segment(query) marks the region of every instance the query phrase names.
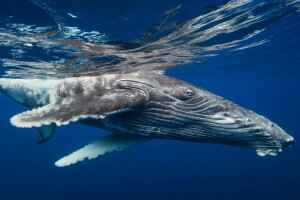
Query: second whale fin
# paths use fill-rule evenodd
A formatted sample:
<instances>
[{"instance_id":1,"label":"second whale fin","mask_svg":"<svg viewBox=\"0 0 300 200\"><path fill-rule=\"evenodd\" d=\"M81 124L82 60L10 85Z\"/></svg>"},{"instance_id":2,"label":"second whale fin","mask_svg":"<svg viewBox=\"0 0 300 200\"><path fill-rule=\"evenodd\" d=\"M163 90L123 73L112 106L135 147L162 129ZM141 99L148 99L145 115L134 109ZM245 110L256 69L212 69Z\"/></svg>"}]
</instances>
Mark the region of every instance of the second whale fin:
<instances>
[{"instance_id":1,"label":"second whale fin","mask_svg":"<svg viewBox=\"0 0 300 200\"><path fill-rule=\"evenodd\" d=\"M72 153L69 155L62 158L56 162L55 163L56 166L61 167L70 166L68 165L74 164L85 159L92 159L110 152L119 151L123 151L130 147L143 142L150 140L149 138L139 136L127 135L111 134L97 140Z\"/></svg>"},{"instance_id":2,"label":"second whale fin","mask_svg":"<svg viewBox=\"0 0 300 200\"><path fill-rule=\"evenodd\" d=\"M39 142L40 144L48 141L53 135L55 131L56 127L56 125L55 124L51 124L49 125L45 125L38 128L37 129L39 134L41 138L41 140Z\"/></svg>"}]
</instances>

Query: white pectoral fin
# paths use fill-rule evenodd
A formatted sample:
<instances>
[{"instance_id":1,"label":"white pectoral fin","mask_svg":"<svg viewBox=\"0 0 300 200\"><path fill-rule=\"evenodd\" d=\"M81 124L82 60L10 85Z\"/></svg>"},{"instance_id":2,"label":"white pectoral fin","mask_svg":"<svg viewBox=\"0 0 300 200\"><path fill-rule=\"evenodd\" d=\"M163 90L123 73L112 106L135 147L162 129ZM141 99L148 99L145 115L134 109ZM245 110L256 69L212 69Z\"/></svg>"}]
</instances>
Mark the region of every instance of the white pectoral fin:
<instances>
[{"instance_id":1,"label":"white pectoral fin","mask_svg":"<svg viewBox=\"0 0 300 200\"><path fill-rule=\"evenodd\" d=\"M30 128L35 127L37 128L46 125L55 124L58 126L67 125L71 122L75 122L81 119L90 118L98 118L99 116L103 117L108 114L115 113L144 105L147 99L145 93L139 91L135 91L129 94L126 90L121 91L119 90L110 90L100 96L94 95L81 97L73 96L67 97L41 107L36 108L19 114L11 118L11 122L14 126L22 128Z\"/></svg>"},{"instance_id":2,"label":"white pectoral fin","mask_svg":"<svg viewBox=\"0 0 300 200\"><path fill-rule=\"evenodd\" d=\"M126 135L112 134L107 136L106 136L95 141L74 152L69 155L62 158L56 162L55 163L56 166L61 167L70 166L68 165L74 164L85 159L92 159L110 152L119 151L123 151L130 147L143 142L150 140L149 138L142 137L138 136Z\"/></svg>"},{"instance_id":3,"label":"white pectoral fin","mask_svg":"<svg viewBox=\"0 0 300 200\"><path fill-rule=\"evenodd\" d=\"M50 104L21 113L16 115L11 118L11 124L17 127L22 128L31 128L35 127L37 128L41 127L45 125L55 124L57 126L66 125L72 122L77 121L82 118L93 117L98 117L94 114L89 115L84 113L84 109L80 105L78 106L73 102L68 103L70 104L66 104L54 103Z\"/></svg>"}]
</instances>

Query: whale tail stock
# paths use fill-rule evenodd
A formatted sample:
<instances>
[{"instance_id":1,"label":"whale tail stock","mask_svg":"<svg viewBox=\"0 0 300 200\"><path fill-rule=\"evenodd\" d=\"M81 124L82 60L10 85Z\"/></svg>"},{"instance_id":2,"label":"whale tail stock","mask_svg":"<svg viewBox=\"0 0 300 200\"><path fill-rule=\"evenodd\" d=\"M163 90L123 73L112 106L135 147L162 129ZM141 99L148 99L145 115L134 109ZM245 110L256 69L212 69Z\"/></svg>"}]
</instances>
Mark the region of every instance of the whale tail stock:
<instances>
[{"instance_id":1,"label":"whale tail stock","mask_svg":"<svg viewBox=\"0 0 300 200\"><path fill-rule=\"evenodd\" d=\"M49 90L57 85L58 81L52 80L25 79L14 79L0 78L0 92L1 92L20 104L30 108L36 108L48 104L50 101L50 96L48 92ZM52 137L54 133L56 128L56 124L49 124L51 125L46 125L36 128L39 134L41 139L40 139L39 143L43 143L47 141Z\"/></svg>"},{"instance_id":2,"label":"whale tail stock","mask_svg":"<svg viewBox=\"0 0 300 200\"><path fill-rule=\"evenodd\" d=\"M51 99L51 96L48 91L54 88L60 81L58 80L53 80L31 79L16 79L0 78L0 92L1 92L20 104L30 108L34 108L42 106L50 103Z\"/></svg>"}]
</instances>

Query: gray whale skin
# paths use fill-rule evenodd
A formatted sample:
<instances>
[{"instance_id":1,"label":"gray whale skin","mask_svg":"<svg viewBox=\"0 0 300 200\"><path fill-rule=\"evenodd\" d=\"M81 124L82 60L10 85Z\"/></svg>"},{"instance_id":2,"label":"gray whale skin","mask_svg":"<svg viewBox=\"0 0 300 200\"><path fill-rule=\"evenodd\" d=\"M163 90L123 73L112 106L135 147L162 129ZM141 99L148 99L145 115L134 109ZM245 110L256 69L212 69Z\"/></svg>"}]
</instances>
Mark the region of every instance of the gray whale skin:
<instances>
[{"instance_id":1,"label":"gray whale skin","mask_svg":"<svg viewBox=\"0 0 300 200\"><path fill-rule=\"evenodd\" d=\"M276 155L281 152L283 148L291 145L295 140L276 124L264 117L241 107L234 103L192 84L163 75L155 73L132 73L128 74L114 74L91 77L80 77L52 80L30 79L10 79L4 78L0 79L0 90L19 103L33 109L11 117L12 125L22 128L37 128L41 138L41 143L50 139L55 131L56 126L66 125L72 122L76 122L101 128L112 132L112 134L101 138L61 159L56 162L56 166L65 166L73 164L86 158L91 159L109 152L123 150L129 147L154 138L165 139L172 139L197 142L215 143L253 148L259 156L270 155Z\"/></svg>"}]
</instances>

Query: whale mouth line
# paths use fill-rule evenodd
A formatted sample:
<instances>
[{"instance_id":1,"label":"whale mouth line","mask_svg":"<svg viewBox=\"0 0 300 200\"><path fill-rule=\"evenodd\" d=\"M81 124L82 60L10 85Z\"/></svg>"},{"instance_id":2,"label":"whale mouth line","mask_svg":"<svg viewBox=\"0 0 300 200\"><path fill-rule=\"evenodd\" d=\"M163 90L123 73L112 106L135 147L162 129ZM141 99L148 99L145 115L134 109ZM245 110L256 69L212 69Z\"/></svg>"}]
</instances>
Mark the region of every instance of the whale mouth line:
<instances>
[{"instance_id":1,"label":"whale mouth line","mask_svg":"<svg viewBox=\"0 0 300 200\"><path fill-rule=\"evenodd\" d=\"M286 140L286 141L283 145L284 148L287 148L292 146L296 141L291 135L290 138Z\"/></svg>"}]
</instances>

